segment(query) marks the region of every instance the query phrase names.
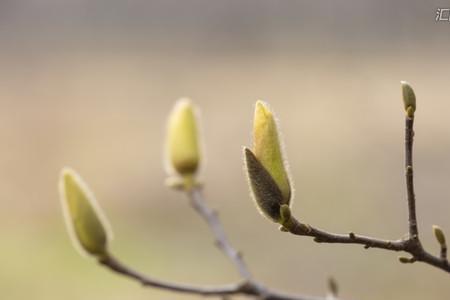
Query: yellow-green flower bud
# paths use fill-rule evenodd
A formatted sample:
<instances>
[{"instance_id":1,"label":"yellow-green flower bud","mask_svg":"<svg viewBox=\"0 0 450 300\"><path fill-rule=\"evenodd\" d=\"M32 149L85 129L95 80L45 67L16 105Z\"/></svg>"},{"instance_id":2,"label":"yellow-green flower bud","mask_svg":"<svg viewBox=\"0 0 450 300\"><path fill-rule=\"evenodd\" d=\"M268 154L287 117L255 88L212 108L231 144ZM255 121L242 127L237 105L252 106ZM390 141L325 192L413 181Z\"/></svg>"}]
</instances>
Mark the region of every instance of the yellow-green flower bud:
<instances>
[{"instance_id":1,"label":"yellow-green flower bud","mask_svg":"<svg viewBox=\"0 0 450 300\"><path fill-rule=\"evenodd\" d=\"M291 199L291 188L287 171L282 153L282 149L279 138L279 135L276 122L274 116L265 103L261 101L257 101L256 104L254 117L253 138L253 153L262 165L269 173L277 185L283 197L281 204L289 204Z\"/></svg>"},{"instance_id":2,"label":"yellow-green flower bud","mask_svg":"<svg viewBox=\"0 0 450 300\"><path fill-rule=\"evenodd\" d=\"M257 101L255 111L253 133L253 150L245 148L244 151L247 174L253 197L257 206L261 213L276 223L286 223L288 220L284 218L291 202L292 193L288 176L282 153L277 126L273 114L268 108L266 104L261 101ZM285 215L280 215L280 209L284 207Z\"/></svg>"},{"instance_id":3,"label":"yellow-green flower bud","mask_svg":"<svg viewBox=\"0 0 450 300\"><path fill-rule=\"evenodd\" d=\"M64 168L61 173L59 185L61 199L64 215L69 233L77 249L81 250L81 252L90 254L100 258L107 255L107 246L108 242L111 238L108 222L102 213L93 195L88 188L79 175L70 169Z\"/></svg>"},{"instance_id":4,"label":"yellow-green flower bud","mask_svg":"<svg viewBox=\"0 0 450 300\"><path fill-rule=\"evenodd\" d=\"M436 225L432 225L433 233L436 239L440 245L441 247L446 248L446 242L445 235L440 227Z\"/></svg>"},{"instance_id":5,"label":"yellow-green flower bud","mask_svg":"<svg viewBox=\"0 0 450 300\"><path fill-rule=\"evenodd\" d=\"M168 123L167 145L168 159L174 170L179 174L183 176L191 176L195 174L198 168L200 157L200 150L198 138L197 124L194 109L189 99L184 98L178 101L170 115Z\"/></svg>"},{"instance_id":6,"label":"yellow-green flower bud","mask_svg":"<svg viewBox=\"0 0 450 300\"><path fill-rule=\"evenodd\" d=\"M409 114L407 115L411 117L413 116L416 109L416 97L414 92L411 86L405 81L401 81L402 92L405 111Z\"/></svg>"}]
</instances>

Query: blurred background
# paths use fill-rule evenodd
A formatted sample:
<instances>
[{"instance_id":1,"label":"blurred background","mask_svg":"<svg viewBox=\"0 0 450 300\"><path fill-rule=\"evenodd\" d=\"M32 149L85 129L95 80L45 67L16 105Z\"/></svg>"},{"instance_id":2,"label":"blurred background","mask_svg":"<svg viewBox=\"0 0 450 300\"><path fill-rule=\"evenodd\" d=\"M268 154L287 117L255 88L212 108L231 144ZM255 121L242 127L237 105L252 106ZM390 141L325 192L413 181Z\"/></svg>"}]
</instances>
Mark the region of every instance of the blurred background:
<instances>
[{"instance_id":1,"label":"blurred background","mask_svg":"<svg viewBox=\"0 0 450 300\"><path fill-rule=\"evenodd\" d=\"M239 279L231 264L214 246L206 225L190 208L184 196L164 187L163 147L166 118L177 98L190 96L201 110L205 158L202 170L208 204L217 209L233 244L242 251L256 278L274 288L294 293L324 295L327 276L337 277L343 299L447 299L450 295L449 275L424 264L401 265L395 253L356 246L314 244L313 240L280 233L275 225L259 216L250 198L242 164L242 146L250 145L254 101L262 99L270 103L280 122L296 193L293 210L300 219L319 227L338 232L352 231L387 238L399 238L408 232L403 164L404 114L399 80L410 81L418 98L415 153L416 188L419 223L424 245L436 254L439 249L431 233L431 224L438 224L450 235L450 121L449 80L450 21L436 21L436 8L450 8L449 1L320 1L208 1L204 0L110 1L0 0L0 138L2 142L0 162L0 299L87 299L200 299L143 287L97 266L93 260L81 258L72 246L64 227L57 188L59 169L67 165L78 171L91 186L112 224L116 236L111 249L121 259L147 274L172 281L201 284L227 283Z\"/></svg>"}]
</instances>

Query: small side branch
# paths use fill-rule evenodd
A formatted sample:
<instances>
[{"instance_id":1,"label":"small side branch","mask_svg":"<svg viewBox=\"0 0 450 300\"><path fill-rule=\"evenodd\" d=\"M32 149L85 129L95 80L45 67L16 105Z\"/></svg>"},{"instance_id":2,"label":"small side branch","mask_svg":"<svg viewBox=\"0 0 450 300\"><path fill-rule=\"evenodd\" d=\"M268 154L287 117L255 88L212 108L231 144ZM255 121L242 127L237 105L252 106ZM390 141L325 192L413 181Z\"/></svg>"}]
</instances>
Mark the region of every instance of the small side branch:
<instances>
[{"instance_id":1,"label":"small side branch","mask_svg":"<svg viewBox=\"0 0 450 300\"><path fill-rule=\"evenodd\" d=\"M289 223L283 224L283 230L291 233L295 235L314 237L314 241L321 243L357 244L363 245L365 249L372 248L376 248L399 252L400 250L411 254L413 258L410 262L420 261L436 267L446 272L450 273L450 266L446 259L443 259L426 252L418 240L409 238L407 239L391 240L387 240L370 237L356 234L352 232L348 234L338 234L325 231L300 222L293 217L291 217Z\"/></svg>"},{"instance_id":2,"label":"small side branch","mask_svg":"<svg viewBox=\"0 0 450 300\"><path fill-rule=\"evenodd\" d=\"M414 112L411 107L408 107L405 122L405 169L409 222L409 235L406 239L390 240L380 239L356 234L352 232L347 234L341 234L331 233L300 222L292 216L288 207L283 207L280 211L283 216L281 230L297 235L314 237L315 242L324 243L357 244L363 245L365 249L372 248L376 248L394 251L401 251L409 253L412 258L400 257L400 261L404 263L412 263L418 261L431 265L444 271L450 273L450 265L447 259L447 247L445 243L445 238L441 230L437 237L441 247L440 256L433 255L424 249L419 238L416 211L416 202L414 188L413 164Z\"/></svg>"},{"instance_id":3,"label":"small side branch","mask_svg":"<svg viewBox=\"0 0 450 300\"><path fill-rule=\"evenodd\" d=\"M149 277L138 272L125 265L113 257L110 256L99 259L99 263L114 272L139 282L144 286L152 287L170 291L204 296L207 297L219 297L243 295L258 297L261 297L260 293L261 287L255 283L243 282L225 285L211 286L200 286L181 284L164 281ZM267 289L265 289L265 292L261 299L270 300L326 300L325 298L309 296L290 295Z\"/></svg>"},{"instance_id":4,"label":"small side branch","mask_svg":"<svg viewBox=\"0 0 450 300\"><path fill-rule=\"evenodd\" d=\"M194 187L186 190L192 206L207 223L213 233L217 245L231 260L238 270L243 280L236 283L212 286L205 286L182 284L165 281L153 278L140 273L122 263L111 255L106 256L98 259L99 263L110 270L116 273L136 281L144 286L156 288L179 293L198 295L209 297L220 297L223 299L229 299L229 297L241 295L248 296L256 299L273 300L329 300L325 297L318 297L310 296L285 294L271 289L253 279L239 252L232 247L227 237L220 221L216 213L210 208L206 204L201 193L200 187Z\"/></svg>"},{"instance_id":5,"label":"small side branch","mask_svg":"<svg viewBox=\"0 0 450 300\"><path fill-rule=\"evenodd\" d=\"M413 128L414 120L414 115L410 116L407 115L405 119L405 173L406 179L407 199L408 203L409 223L409 234L411 239L418 239L418 229L416 213L414 186L413 161L413 144L414 132Z\"/></svg>"},{"instance_id":6,"label":"small side branch","mask_svg":"<svg viewBox=\"0 0 450 300\"><path fill-rule=\"evenodd\" d=\"M440 254L441 259L443 260L447 260L447 247L441 247Z\"/></svg>"},{"instance_id":7,"label":"small side branch","mask_svg":"<svg viewBox=\"0 0 450 300\"><path fill-rule=\"evenodd\" d=\"M160 280L146 276L126 266L112 256L107 257L99 260L99 263L104 266L117 273L135 280L139 282L144 286L148 286L167 290L171 291L203 295L203 296L214 295L227 295L235 293L243 289L243 284L234 284L219 286L198 286L178 284Z\"/></svg>"},{"instance_id":8,"label":"small side branch","mask_svg":"<svg viewBox=\"0 0 450 300\"><path fill-rule=\"evenodd\" d=\"M190 200L191 205L195 210L207 223L214 236L217 247L230 259L237 269L242 278L246 280L251 280L252 276L242 257L241 253L236 250L231 244L228 239L216 212L207 206L205 203L203 195L199 187L195 187L187 191L188 196Z\"/></svg>"},{"instance_id":9,"label":"small side branch","mask_svg":"<svg viewBox=\"0 0 450 300\"><path fill-rule=\"evenodd\" d=\"M340 234L328 232L311 226L311 225L301 223L293 217L291 217L289 225L284 225L284 228L291 233L297 235L314 237L314 241L320 243L328 243L351 244L359 244L363 246L367 249L370 248L377 248L395 251L403 251L408 240L385 240L356 234L352 232L347 234Z\"/></svg>"}]
</instances>

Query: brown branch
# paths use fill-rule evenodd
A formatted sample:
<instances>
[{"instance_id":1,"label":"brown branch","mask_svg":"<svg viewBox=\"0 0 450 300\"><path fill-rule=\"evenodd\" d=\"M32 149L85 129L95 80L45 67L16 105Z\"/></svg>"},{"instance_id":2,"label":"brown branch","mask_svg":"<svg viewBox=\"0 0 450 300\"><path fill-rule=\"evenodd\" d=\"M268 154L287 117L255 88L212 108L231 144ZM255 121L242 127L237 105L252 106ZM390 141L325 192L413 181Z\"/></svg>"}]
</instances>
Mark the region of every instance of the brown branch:
<instances>
[{"instance_id":1,"label":"brown branch","mask_svg":"<svg viewBox=\"0 0 450 300\"><path fill-rule=\"evenodd\" d=\"M220 250L230 259L235 266L242 278L246 280L251 280L252 276L244 261L240 252L233 248L226 235L216 212L207 206L202 193L200 187L196 187L187 191L190 202L192 206L196 211L207 223L209 227L212 232L215 239L215 243Z\"/></svg>"},{"instance_id":2,"label":"brown branch","mask_svg":"<svg viewBox=\"0 0 450 300\"><path fill-rule=\"evenodd\" d=\"M447 247L441 247L440 250L441 248L440 253L440 258L443 260L447 260Z\"/></svg>"},{"instance_id":3,"label":"brown branch","mask_svg":"<svg viewBox=\"0 0 450 300\"><path fill-rule=\"evenodd\" d=\"M256 297L266 300L326 300L325 298L310 296L289 295L265 288L261 284L254 282L244 281L237 283L225 285L211 286L199 286L174 283L153 278L142 274L128 267L110 255L109 256L99 259L99 263L114 272L122 275L138 282L145 286L157 288L175 292L205 296L215 297L222 296L231 296L244 295Z\"/></svg>"},{"instance_id":4,"label":"brown branch","mask_svg":"<svg viewBox=\"0 0 450 300\"><path fill-rule=\"evenodd\" d=\"M138 282L145 286L181 293L198 295L210 297L224 297L225 299L230 296L244 295L266 300L327 300L327 298L310 296L285 294L268 288L262 284L253 280L251 275L239 252L232 247L227 237L216 212L209 208L206 204L204 200L199 187L186 190L192 206L205 220L213 233L216 241L216 245L227 255L236 267L243 280L239 282L225 285L207 286L191 285L175 283L161 280L147 276L136 271L122 263L111 255L98 259L100 264L114 272L129 278Z\"/></svg>"},{"instance_id":5,"label":"brown branch","mask_svg":"<svg viewBox=\"0 0 450 300\"><path fill-rule=\"evenodd\" d=\"M418 230L416 213L415 202L414 184L413 169L413 144L414 132L413 128L414 120L414 116L409 116L407 115L405 119L405 174L406 178L407 198L408 202L409 224L409 235L410 239L418 239Z\"/></svg>"},{"instance_id":6,"label":"brown branch","mask_svg":"<svg viewBox=\"0 0 450 300\"><path fill-rule=\"evenodd\" d=\"M163 281L153 278L149 277L138 272L126 266L113 257L108 255L108 257L100 259L99 263L104 266L115 272L130 278L138 281L144 286L149 286L163 289L172 291L196 294L205 295L228 295L244 289L244 284L229 284L231 285L204 287L187 285L179 284Z\"/></svg>"},{"instance_id":7,"label":"brown branch","mask_svg":"<svg viewBox=\"0 0 450 300\"><path fill-rule=\"evenodd\" d=\"M405 126L406 124L405 135L405 157L406 180L409 220L409 235L406 239L391 240L387 240L360 235L358 235L352 232L347 234L339 234L328 232L300 222L290 215L290 211L286 207L282 222L282 230L287 231L295 235L314 237L314 241L322 243L359 244L364 246L364 248L376 248L394 251L402 251L411 254L412 258L401 258L400 261L406 263L411 263L417 261L423 262L450 273L450 265L446 257L446 250L441 250L440 256L435 256L426 251L423 247L419 238L416 213L413 174L413 139L414 133L413 129L414 119L414 115L406 115ZM281 210L282 215L284 210Z\"/></svg>"},{"instance_id":8,"label":"brown branch","mask_svg":"<svg viewBox=\"0 0 450 300\"><path fill-rule=\"evenodd\" d=\"M321 243L359 244L364 246L364 248L376 248L394 251L402 251L412 254L412 261L420 261L431 265L450 273L450 266L447 260L440 257L434 256L424 250L419 240L410 238L395 240L385 240L351 233L347 234L338 234L325 231L300 222L293 217L291 217L289 221L290 224L283 224L283 227L293 234L303 236L309 236L314 237L314 241Z\"/></svg>"}]
</instances>

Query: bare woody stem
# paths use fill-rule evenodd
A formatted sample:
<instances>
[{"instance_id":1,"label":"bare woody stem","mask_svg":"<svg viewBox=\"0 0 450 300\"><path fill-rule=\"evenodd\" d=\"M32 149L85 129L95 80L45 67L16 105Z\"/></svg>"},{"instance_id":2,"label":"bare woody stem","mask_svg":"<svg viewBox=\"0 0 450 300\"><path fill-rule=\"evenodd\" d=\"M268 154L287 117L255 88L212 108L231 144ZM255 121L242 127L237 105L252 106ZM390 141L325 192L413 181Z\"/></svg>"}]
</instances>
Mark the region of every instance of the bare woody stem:
<instances>
[{"instance_id":1,"label":"bare woody stem","mask_svg":"<svg viewBox=\"0 0 450 300\"><path fill-rule=\"evenodd\" d=\"M407 115L405 119L405 174L406 178L407 198L408 203L409 223L409 235L410 239L418 239L418 229L416 213L415 200L414 186L413 163L413 144L414 132L413 128L414 120L414 116L409 116Z\"/></svg>"},{"instance_id":2,"label":"bare woody stem","mask_svg":"<svg viewBox=\"0 0 450 300\"><path fill-rule=\"evenodd\" d=\"M443 260L447 260L447 247L441 247L440 254L441 259Z\"/></svg>"},{"instance_id":3,"label":"bare woody stem","mask_svg":"<svg viewBox=\"0 0 450 300\"><path fill-rule=\"evenodd\" d=\"M282 221L282 229L296 235L314 237L314 241L321 243L361 244L365 248L376 248L394 251L402 251L411 254L412 258L400 260L403 262L411 262L420 261L450 273L450 265L447 259L446 250L441 250L440 256L435 256L426 251L423 247L419 238L416 213L414 188L413 173L413 141L414 133L413 129L414 119L414 115L406 115L405 126L405 158L406 180L409 220L409 234L408 238L395 240L387 240L355 234L351 232L347 234L339 234L328 232L300 222L288 214Z\"/></svg>"},{"instance_id":4,"label":"bare woody stem","mask_svg":"<svg viewBox=\"0 0 450 300\"><path fill-rule=\"evenodd\" d=\"M99 263L114 272L122 275L138 282L145 286L157 288L175 292L205 296L218 297L244 295L266 300L327 300L326 298L310 296L296 295L291 295L272 290L253 280L250 273L239 252L233 248L226 236L225 232L216 213L206 205L199 187L187 190L188 196L194 209L204 218L214 235L216 241L216 245L228 256L235 266L243 279L241 282L226 285L208 286L199 286L182 284L159 280L142 274L123 264L111 255L98 259Z\"/></svg>"},{"instance_id":5,"label":"bare woody stem","mask_svg":"<svg viewBox=\"0 0 450 300\"><path fill-rule=\"evenodd\" d=\"M242 278L246 280L251 280L252 277L250 272L244 261L240 252L233 248L227 237L219 219L217 212L208 207L206 204L200 187L196 187L187 191L188 196L192 206L195 210L207 223L215 239L215 243L218 248L230 259L235 266Z\"/></svg>"},{"instance_id":6,"label":"bare woody stem","mask_svg":"<svg viewBox=\"0 0 450 300\"><path fill-rule=\"evenodd\" d=\"M224 285L212 286L199 286L174 283L160 280L144 275L126 266L111 256L99 259L99 263L114 272L122 275L138 282L145 286L157 288L175 292L205 296L215 297L220 296L228 296L243 295L259 297L260 295L260 289L253 284L250 284L246 282ZM265 300L325 300L325 298L306 296L289 295L266 289L263 296Z\"/></svg>"}]
</instances>

